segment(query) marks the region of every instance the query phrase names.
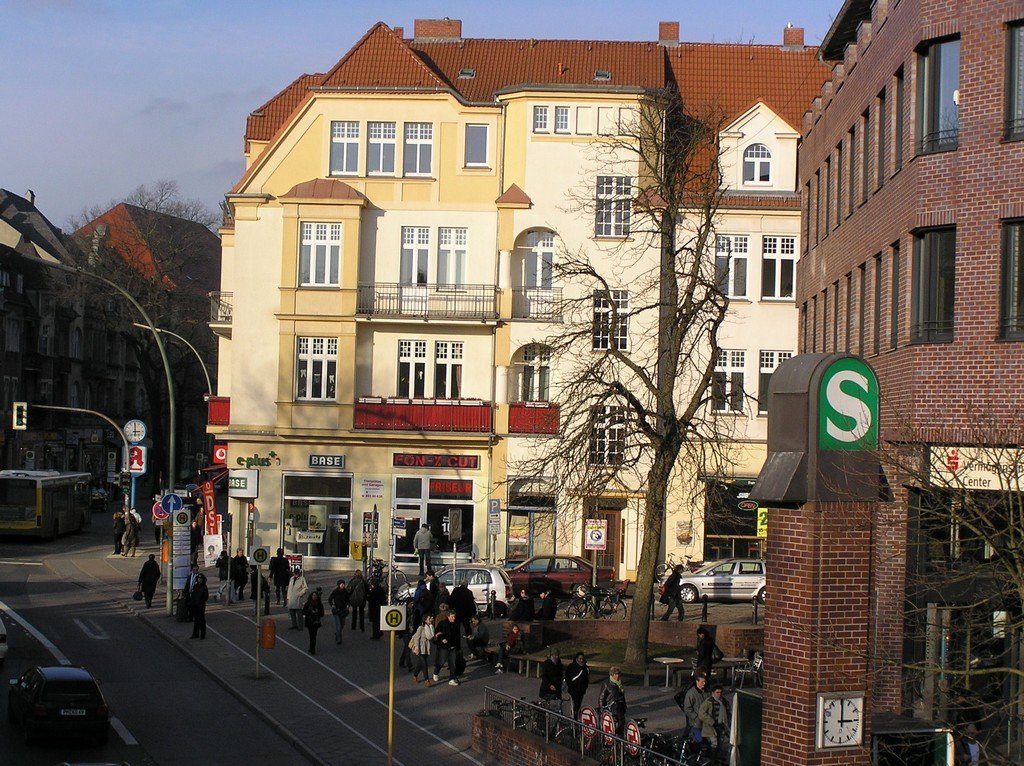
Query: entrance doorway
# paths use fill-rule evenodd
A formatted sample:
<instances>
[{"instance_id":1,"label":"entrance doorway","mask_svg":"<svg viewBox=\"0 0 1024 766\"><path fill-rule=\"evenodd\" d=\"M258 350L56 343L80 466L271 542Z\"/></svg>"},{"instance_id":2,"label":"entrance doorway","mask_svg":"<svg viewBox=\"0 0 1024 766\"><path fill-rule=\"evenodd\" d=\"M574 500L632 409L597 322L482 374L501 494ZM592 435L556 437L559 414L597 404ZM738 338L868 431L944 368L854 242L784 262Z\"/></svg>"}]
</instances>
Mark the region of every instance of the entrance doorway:
<instances>
[{"instance_id":1,"label":"entrance doorway","mask_svg":"<svg viewBox=\"0 0 1024 766\"><path fill-rule=\"evenodd\" d=\"M607 498L593 498L588 502L587 518L603 520L607 521L607 548L603 551L586 551L585 540L581 546L582 555L589 561L596 552L598 568L610 568L615 578L619 577L620 565L624 563L624 544L623 511L626 505L625 499Z\"/></svg>"}]
</instances>

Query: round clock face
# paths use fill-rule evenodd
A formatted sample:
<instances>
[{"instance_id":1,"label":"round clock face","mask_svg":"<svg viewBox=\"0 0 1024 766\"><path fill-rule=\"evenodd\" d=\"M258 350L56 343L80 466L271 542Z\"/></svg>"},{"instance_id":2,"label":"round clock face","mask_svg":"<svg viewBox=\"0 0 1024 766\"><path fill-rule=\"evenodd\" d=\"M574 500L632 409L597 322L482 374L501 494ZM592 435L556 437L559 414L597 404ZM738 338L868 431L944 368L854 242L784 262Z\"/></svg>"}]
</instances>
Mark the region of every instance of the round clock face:
<instances>
[{"instance_id":1,"label":"round clock face","mask_svg":"<svg viewBox=\"0 0 1024 766\"><path fill-rule=\"evenodd\" d=\"M143 440L146 435L146 429L145 425L141 420L133 419L125 424L123 431L129 442L137 443Z\"/></svg>"},{"instance_id":2,"label":"round clock face","mask_svg":"<svg viewBox=\"0 0 1024 766\"><path fill-rule=\"evenodd\" d=\"M822 701L821 736L822 747L829 748L855 746L860 744L862 739L862 729L863 697L858 695L846 697L833 697Z\"/></svg>"}]
</instances>

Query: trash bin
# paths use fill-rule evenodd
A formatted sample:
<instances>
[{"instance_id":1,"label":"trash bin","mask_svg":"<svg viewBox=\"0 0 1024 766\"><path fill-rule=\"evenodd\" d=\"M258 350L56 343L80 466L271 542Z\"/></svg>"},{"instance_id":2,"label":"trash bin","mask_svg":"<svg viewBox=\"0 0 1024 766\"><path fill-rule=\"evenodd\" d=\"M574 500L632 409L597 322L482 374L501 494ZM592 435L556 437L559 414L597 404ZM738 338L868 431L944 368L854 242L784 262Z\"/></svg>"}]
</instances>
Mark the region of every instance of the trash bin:
<instances>
[{"instance_id":1,"label":"trash bin","mask_svg":"<svg viewBox=\"0 0 1024 766\"><path fill-rule=\"evenodd\" d=\"M260 635L260 647L264 649L273 649L276 644L276 624L272 619L268 618L262 621Z\"/></svg>"},{"instance_id":2,"label":"trash bin","mask_svg":"<svg viewBox=\"0 0 1024 766\"><path fill-rule=\"evenodd\" d=\"M178 622L183 622L187 621L188 612L187 608L187 604L184 596L180 595L176 598L175 605L175 620Z\"/></svg>"},{"instance_id":3,"label":"trash bin","mask_svg":"<svg viewBox=\"0 0 1024 766\"><path fill-rule=\"evenodd\" d=\"M351 558L356 561L362 561L364 557L364 545L360 542L350 542Z\"/></svg>"}]
</instances>

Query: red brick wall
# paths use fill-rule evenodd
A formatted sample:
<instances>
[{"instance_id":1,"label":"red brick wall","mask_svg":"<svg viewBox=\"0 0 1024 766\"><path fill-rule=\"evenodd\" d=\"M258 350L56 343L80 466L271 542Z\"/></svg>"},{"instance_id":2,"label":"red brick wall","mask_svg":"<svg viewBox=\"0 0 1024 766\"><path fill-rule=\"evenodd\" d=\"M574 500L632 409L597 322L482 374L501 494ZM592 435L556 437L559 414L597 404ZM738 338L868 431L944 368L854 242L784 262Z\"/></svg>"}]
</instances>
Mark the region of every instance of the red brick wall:
<instances>
[{"instance_id":1,"label":"red brick wall","mask_svg":"<svg viewBox=\"0 0 1024 766\"><path fill-rule=\"evenodd\" d=\"M579 753L560 746L544 742L541 738L523 731L513 729L498 718L485 715L475 715L472 724L472 742L471 746L474 751L491 757L495 763L510 764L517 766L581 766L594 763L582 757Z\"/></svg>"}]
</instances>

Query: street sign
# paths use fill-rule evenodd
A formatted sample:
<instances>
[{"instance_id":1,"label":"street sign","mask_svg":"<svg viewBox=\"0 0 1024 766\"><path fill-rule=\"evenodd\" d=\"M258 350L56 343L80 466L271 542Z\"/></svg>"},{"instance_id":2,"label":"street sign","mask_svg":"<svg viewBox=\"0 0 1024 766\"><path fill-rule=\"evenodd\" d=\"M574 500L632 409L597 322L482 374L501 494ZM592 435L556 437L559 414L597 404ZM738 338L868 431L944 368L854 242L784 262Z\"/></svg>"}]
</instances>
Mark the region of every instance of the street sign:
<instances>
[{"instance_id":1,"label":"street sign","mask_svg":"<svg viewBox=\"0 0 1024 766\"><path fill-rule=\"evenodd\" d=\"M226 464L227 459L228 445L223 443L215 443L213 447L212 456L212 462L216 465L222 465Z\"/></svg>"},{"instance_id":2,"label":"street sign","mask_svg":"<svg viewBox=\"0 0 1024 766\"><path fill-rule=\"evenodd\" d=\"M585 550L603 551L607 549L607 519L587 519L585 522Z\"/></svg>"},{"instance_id":3,"label":"street sign","mask_svg":"<svg viewBox=\"0 0 1024 766\"><path fill-rule=\"evenodd\" d=\"M183 510L179 510L174 515L174 527L188 527L191 520L190 512Z\"/></svg>"},{"instance_id":4,"label":"street sign","mask_svg":"<svg viewBox=\"0 0 1024 766\"><path fill-rule=\"evenodd\" d=\"M392 520L393 529L398 530L406 530L406 519L397 517Z\"/></svg>"},{"instance_id":5,"label":"street sign","mask_svg":"<svg viewBox=\"0 0 1024 766\"><path fill-rule=\"evenodd\" d=\"M168 515L174 515L183 508L183 501L181 497L175 494L171 493L164 495L159 503Z\"/></svg>"},{"instance_id":6,"label":"street sign","mask_svg":"<svg viewBox=\"0 0 1024 766\"><path fill-rule=\"evenodd\" d=\"M144 440L147 433L147 429L143 421L136 419L132 419L125 424L123 428L123 432L126 438L130 443L135 444Z\"/></svg>"},{"instance_id":7,"label":"street sign","mask_svg":"<svg viewBox=\"0 0 1024 766\"><path fill-rule=\"evenodd\" d=\"M401 631L405 629L406 621L406 609L404 605L381 606L381 617L380 621L381 629L385 631Z\"/></svg>"},{"instance_id":8,"label":"street sign","mask_svg":"<svg viewBox=\"0 0 1024 766\"><path fill-rule=\"evenodd\" d=\"M598 724L597 715L593 707L585 706L580 709L580 722L583 727L583 736L585 744L589 747L595 736Z\"/></svg>"},{"instance_id":9,"label":"street sign","mask_svg":"<svg viewBox=\"0 0 1024 766\"><path fill-rule=\"evenodd\" d=\"M627 742L626 749L629 756L634 757L638 755L641 742L641 736L639 727L635 720L630 720L626 725L624 734Z\"/></svg>"},{"instance_id":10,"label":"street sign","mask_svg":"<svg viewBox=\"0 0 1024 766\"><path fill-rule=\"evenodd\" d=\"M604 734L603 739L603 743L605 747L611 747L614 742L612 735L616 733L615 721L611 713L606 710L601 714L601 729Z\"/></svg>"},{"instance_id":11,"label":"street sign","mask_svg":"<svg viewBox=\"0 0 1024 766\"><path fill-rule=\"evenodd\" d=\"M493 499L488 502L488 535L496 535L500 534L500 500Z\"/></svg>"},{"instance_id":12,"label":"street sign","mask_svg":"<svg viewBox=\"0 0 1024 766\"><path fill-rule=\"evenodd\" d=\"M158 501L153 504L151 511L153 517L159 521L165 521L170 515L163 507L160 501Z\"/></svg>"},{"instance_id":13,"label":"street sign","mask_svg":"<svg viewBox=\"0 0 1024 766\"><path fill-rule=\"evenodd\" d=\"M270 548L266 546L261 546L257 547L253 547L250 551L249 556L253 564L260 566L267 564L270 559Z\"/></svg>"},{"instance_id":14,"label":"street sign","mask_svg":"<svg viewBox=\"0 0 1024 766\"><path fill-rule=\"evenodd\" d=\"M458 508L450 508L448 515L448 537L450 541L455 542L462 540L462 509Z\"/></svg>"},{"instance_id":15,"label":"street sign","mask_svg":"<svg viewBox=\"0 0 1024 766\"><path fill-rule=\"evenodd\" d=\"M128 456L128 470L133 476L137 476L145 474L147 470L148 452L148 447L136 444L129 447Z\"/></svg>"}]
</instances>

